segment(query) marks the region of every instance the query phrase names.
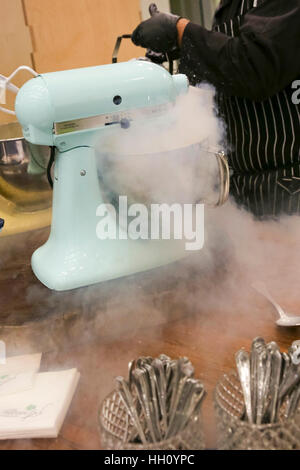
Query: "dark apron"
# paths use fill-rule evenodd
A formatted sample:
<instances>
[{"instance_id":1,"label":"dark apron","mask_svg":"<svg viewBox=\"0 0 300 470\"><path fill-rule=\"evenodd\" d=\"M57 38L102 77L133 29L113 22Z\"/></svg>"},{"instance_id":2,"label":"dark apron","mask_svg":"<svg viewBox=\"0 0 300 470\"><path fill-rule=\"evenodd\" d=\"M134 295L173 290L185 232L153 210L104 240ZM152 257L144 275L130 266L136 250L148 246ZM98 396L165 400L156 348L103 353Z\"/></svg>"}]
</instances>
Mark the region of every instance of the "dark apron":
<instances>
[{"instance_id":1,"label":"dark apron","mask_svg":"<svg viewBox=\"0 0 300 470\"><path fill-rule=\"evenodd\" d=\"M217 100L219 110L227 125L227 134L229 145L229 162L232 170L231 185L231 193L238 204L244 207L260 218L269 217L276 217L281 214L300 214L300 106L292 103L292 95L294 91L291 85L275 95L261 102L255 102L251 100L242 98L226 96L218 92ZM256 3L252 0L243 0L238 15L225 23L219 24L215 21L213 28L214 30L234 37L238 36L243 17ZM225 4L230 2L224 0Z\"/></svg>"}]
</instances>

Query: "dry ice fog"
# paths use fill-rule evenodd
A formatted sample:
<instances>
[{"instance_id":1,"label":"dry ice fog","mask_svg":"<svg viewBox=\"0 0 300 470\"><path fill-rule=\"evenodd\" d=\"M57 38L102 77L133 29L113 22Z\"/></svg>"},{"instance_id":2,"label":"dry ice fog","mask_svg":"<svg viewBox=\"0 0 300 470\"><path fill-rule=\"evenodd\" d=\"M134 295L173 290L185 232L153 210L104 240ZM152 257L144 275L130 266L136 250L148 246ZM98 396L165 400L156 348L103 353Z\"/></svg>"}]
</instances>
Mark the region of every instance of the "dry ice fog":
<instances>
[{"instance_id":1,"label":"dry ice fog","mask_svg":"<svg viewBox=\"0 0 300 470\"><path fill-rule=\"evenodd\" d=\"M240 315L247 315L254 323L260 315L267 315L272 323L277 317L266 301L266 310L257 309L259 294L250 286L257 281L265 283L268 289L288 311L297 299L300 268L300 220L298 216L288 216L275 220L265 221L255 220L254 216L237 206L231 198L221 207L213 207L219 192L219 171L215 156L216 150L229 151L226 143L224 123L217 116L213 89L207 85L191 89L187 95L180 98L175 106L169 109L163 119L144 120L139 118L127 129L121 129L116 133L109 134L105 143L101 142L97 149L98 173L105 196L127 195L129 202L187 203L205 200L205 247L199 252L187 253L186 259L175 264L171 269L163 267L150 272L151 284L157 277L158 283L178 281L172 295L174 302L180 301L180 306L202 317L203 325L212 310L218 311L224 329L234 336L235 332L234 323L226 324L226 312L236 312L238 323ZM42 301L43 308L63 310L68 304L85 316L105 303L110 296L126 310L126 322L120 321L117 313L108 307L104 322L117 337L130 332L134 336L140 327L154 323L159 325L159 319L165 317L160 306L143 294L147 288L143 275L138 274L127 280L119 280L107 283L103 299L104 286L96 285L74 291L71 296L44 290L43 286L29 286L26 296L32 302ZM198 283L191 291L186 288L191 278ZM81 336L89 341L90 330L84 330Z\"/></svg>"}]
</instances>

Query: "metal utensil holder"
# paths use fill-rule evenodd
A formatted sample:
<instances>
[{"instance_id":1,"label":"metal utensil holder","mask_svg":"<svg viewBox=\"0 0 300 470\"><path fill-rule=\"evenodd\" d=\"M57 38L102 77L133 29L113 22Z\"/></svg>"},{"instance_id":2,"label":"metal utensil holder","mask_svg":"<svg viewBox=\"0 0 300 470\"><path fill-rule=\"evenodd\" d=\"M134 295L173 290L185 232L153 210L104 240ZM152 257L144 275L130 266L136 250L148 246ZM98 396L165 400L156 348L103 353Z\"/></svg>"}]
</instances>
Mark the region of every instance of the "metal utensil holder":
<instances>
[{"instance_id":1,"label":"metal utensil holder","mask_svg":"<svg viewBox=\"0 0 300 470\"><path fill-rule=\"evenodd\" d=\"M244 405L243 393L239 379L235 370L222 376L215 389L214 398L214 402L217 421L218 439L218 449L223 450L300 450L300 413L296 414L293 418L284 419L284 416L278 421L274 423L258 425L242 420Z\"/></svg>"},{"instance_id":2,"label":"metal utensil holder","mask_svg":"<svg viewBox=\"0 0 300 470\"><path fill-rule=\"evenodd\" d=\"M205 449L202 425L201 414L195 415L189 422L185 428L177 434L168 439L165 439L159 442L146 444L136 443L131 443L127 441L128 437L131 433L134 426L130 419L121 399L118 391L112 391L104 400L100 406L98 418L99 430L101 438L101 448L108 450L201 450Z\"/></svg>"}]
</instances>

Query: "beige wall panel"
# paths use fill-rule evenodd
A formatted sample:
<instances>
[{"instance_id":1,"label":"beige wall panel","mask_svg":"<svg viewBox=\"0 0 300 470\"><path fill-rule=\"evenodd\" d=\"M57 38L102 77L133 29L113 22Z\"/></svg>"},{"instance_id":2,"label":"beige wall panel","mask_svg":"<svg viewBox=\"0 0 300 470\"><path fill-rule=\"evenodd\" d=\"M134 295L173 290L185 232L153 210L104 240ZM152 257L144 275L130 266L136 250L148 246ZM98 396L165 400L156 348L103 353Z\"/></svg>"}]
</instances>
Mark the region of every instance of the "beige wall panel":
<instances>
[{"instance_id":1,"label":"beige wall panel","mask_svg":"<svg viewBox=\"0 0 300 470\"><path fill-rule=\"evenodd\" d=\"M34 52L34 61L37 71L41 73L72 68L110 63L115 42L118 35L131 33L140 20L140 0L23 0L26 14L27 22L31 29ZM124 40L120 52L120 60L127 60L133 57L144 55L144 50L133 45L130 40Z\"/></svg>"},{"instance_id":2,"label":"beige wall panel","mask_svg":"<svg viewBox=\"0 0 300 470\"><path fill-rule=\"evenodd\" d=\"M24 25L24 15L23 11L22 0L0 0L1 29L1 34L5 34L8 32L17 32L20 25Z\"/></svg>"},{"instance_id":3,"label":"beige wall panel","mask_svg":"<svg viewBox=\"0 0 300 470\"><path fill-rule=\"evenodd\" d=\"M27 65L32 67L32 58L31 60L32 46L31 39L29 30L25 23L22 0L0 0L0 15L1 19L0 40L0 73L8 77L19 65ZM12 82L18 86L20 86L31 77L30 73L21 71ZM16 117L0 112L0 124L16 121ZM7 103L6 107L13 109L15 96L12 92L7 92Z\"/></svg>"}]
</instances>

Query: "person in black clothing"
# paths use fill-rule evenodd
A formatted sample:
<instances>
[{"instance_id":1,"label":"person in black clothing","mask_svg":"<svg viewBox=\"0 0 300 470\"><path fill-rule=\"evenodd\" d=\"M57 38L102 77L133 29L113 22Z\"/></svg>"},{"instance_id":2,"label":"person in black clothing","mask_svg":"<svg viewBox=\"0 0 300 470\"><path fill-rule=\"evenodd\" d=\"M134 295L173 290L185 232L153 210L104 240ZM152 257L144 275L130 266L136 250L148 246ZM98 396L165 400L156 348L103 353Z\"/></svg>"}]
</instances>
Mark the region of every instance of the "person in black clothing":
<instances>
[{"instance_id":1,"label":"person in black clothing","mask_svg":"<svg viewBox=\"0 0 300 470\"><path fill-rule=\"evenodd\" d=\"M216 87L218 108L226 123L229 148L229 163L232 169L231 192L238 204L245 207L259 218L276 217L281 214L300 214L300 102L299 97L300 77L300 0L222 0L215 14L212 32L179 16L159 12L154 4L151 5L151 18L141 23L132 34L132 41L137 45L168 54L173 59L180 58L179 71L187 75L192 85L202 82L208 82Z\"/></svg>"}]
</instances>

